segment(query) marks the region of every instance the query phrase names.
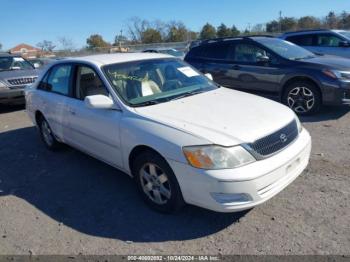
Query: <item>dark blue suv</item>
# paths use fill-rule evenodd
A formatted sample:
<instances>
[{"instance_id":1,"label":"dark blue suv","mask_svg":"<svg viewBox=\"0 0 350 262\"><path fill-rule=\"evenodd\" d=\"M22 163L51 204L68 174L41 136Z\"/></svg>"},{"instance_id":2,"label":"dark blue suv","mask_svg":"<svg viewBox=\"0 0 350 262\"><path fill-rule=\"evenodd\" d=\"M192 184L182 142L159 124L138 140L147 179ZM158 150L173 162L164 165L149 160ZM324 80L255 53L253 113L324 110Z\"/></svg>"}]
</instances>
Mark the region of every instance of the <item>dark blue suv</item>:
<instances>
[{"instance_id":1,"label":"dark blue suv","mask_svg":"<svg viewBox=\"0 0 350 262\"><path fill-rule=\"evenodd\" d=\"M319 111L322 105L335 105L350 104L350 59L344 59L339 57L323 56L316 55L303 48L291 43L277 38L256 36L250 37L224 38L201 41L198 46L192 48L186 56L185 60L202 72L211 74L215 82L225 87L256 93L268 97L275 97L301 115L311 114Z\"/></svg>"}]
</instances>

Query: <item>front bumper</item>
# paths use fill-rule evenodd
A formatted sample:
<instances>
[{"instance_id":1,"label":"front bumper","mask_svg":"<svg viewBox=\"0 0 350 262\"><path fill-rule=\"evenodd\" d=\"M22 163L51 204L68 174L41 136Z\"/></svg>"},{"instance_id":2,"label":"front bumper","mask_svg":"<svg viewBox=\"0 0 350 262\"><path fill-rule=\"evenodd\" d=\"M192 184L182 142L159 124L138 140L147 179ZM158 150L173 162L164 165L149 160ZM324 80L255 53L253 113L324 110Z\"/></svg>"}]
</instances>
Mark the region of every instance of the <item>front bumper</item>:
<instances>
[{"instance_id":1,"label":"front bumper","mask_svg":"<svg viewBox=\"0 0 350 262\"><path fill-rule=\"evenodd\" d=\"M249 209L266 201L276 195L298 177L306 167L308 163L311 150L311 137L304 128L295 142L279 153L267 159L255 162L251 164L235 169L213 170L205 170L197 169L185 164L170 160L168 160L179 182L185 202L215 211L222 212L234 212Z\"/></svg>"},{"instance_id":2,"label":"front bumper","mask_svg":"<svg viewBox=\"0 0 350 262\"><path fill-rule=\"evenodd\" d=\"M337 81L339 82L335 85L324 85L323 88L323 103L326 105L350 105L350 82Z\"/></svg>"},{"instance_id":3,"label":"front bumper","mask_svg":"<svg viewBox=\"0 0 350 262\"><path fill-rule=\"evenodd\" d=\"M0 89L0 103L4 103L8 104L13 103L23 103L25 102L24 95L24 87L20 87L22 88L10 89Z\"/></svg>"}]
</instances>

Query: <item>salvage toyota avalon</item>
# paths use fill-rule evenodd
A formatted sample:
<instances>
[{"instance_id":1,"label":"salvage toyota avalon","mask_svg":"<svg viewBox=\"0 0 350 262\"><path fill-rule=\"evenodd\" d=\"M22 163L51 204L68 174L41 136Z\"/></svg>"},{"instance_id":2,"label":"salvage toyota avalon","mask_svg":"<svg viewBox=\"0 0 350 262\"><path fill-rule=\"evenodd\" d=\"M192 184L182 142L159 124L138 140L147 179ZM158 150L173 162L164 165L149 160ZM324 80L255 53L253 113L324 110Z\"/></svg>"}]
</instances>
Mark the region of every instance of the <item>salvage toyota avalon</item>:
<instances>
[{"instance_id":1,"label":"salvage toyota avalon","mask_svg":"<svg viewBox=\"0 0 350 262\"><path fill-rule=\"evenodd\" d=\"M221 212L231 212L249 209L268 200L282 190L300 175L308 164L311 147L311 139L308 132L302 127L296 115L287 106L253 95L225 88L219 86L184 62L168 55L148 53L117 54L99 55L61 60L52 64L26 92L27 111L33 122L37 125L44 143L51 150L57 149L62 143L70 145L123 171L133 177L144 201L157 211L166 212L176 211L186 203Z\"/></svg>"}]
</instances>

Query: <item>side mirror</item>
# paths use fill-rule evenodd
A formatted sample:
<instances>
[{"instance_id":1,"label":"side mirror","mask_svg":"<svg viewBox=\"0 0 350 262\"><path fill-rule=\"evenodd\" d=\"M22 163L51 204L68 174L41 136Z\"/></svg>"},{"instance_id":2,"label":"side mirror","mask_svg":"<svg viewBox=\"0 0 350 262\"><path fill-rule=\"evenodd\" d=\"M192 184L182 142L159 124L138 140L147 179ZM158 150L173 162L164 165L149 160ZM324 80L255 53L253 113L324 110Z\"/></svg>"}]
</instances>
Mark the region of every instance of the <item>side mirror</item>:
<instances>
[{"instance_id":1,"label":"side mirror","mask_svg":"<svg viewBox=\"0 0 350 262\"><path fill-rule=\"evenodd\" d=\"M262 56L258 56L257 58L257 62L262 63L268 63L270 60L271 59L267 56L263 56L265 55Z\"/></svg>"},{"instance_id":2,"label":"side mirror","mask_svg":"<svg viewBox=\"0 0 350 262\"><path fill-rule=\"evenodd\" d=\"M85 97L84 102L86 107L92 109L116 109L116 107L112 99L111 98L104 95L91 95L93 96L89 96Z\"/></svg>"},{"instance_id":3,"label":"side mirror","mask_svg":"<svg viewBox=\"0 0 350 262\"><path fill-rule=\"evenodd\" d=\"M339 43L339 47L350 47L350 42L348 41L340 41Z\"/></svg>"},{"instance_id":4,"label":"side mirror","mask_svg":"<svg viewBox=\"0 0 350 262\"><path fill-rule=\"evenodd\" d=\"M36 69L40 67L40 64L39 63L34 63L33 65L35 69L36 67Z\"/></svg>"},{"instance_id":5,"label":"side mirror","mask_svg":"<svg viewBox=\"0 0 350 262\"><path fill-rule=\"evenodd\" d=\"M211 74L210 73L206 73L205 76L209 79L213 81L213 78Z\"/></svg>"}]
</instances>

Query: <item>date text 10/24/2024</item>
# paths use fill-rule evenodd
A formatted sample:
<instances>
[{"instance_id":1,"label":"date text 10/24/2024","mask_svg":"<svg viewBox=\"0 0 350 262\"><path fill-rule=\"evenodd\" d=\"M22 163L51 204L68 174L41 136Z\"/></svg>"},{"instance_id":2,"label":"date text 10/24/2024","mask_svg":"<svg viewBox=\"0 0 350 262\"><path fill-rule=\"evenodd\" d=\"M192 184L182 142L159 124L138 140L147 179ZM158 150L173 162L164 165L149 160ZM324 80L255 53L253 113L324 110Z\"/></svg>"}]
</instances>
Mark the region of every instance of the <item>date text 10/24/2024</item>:
<instances>
[{"instance_id":1,"label":"date text 10/24/2024","mask_svg":"<svg viewBox=\"0 0 350 262\"><path fill-rule=\"evenodd\" d=\"M199 255L194 256L190 255L186 256L187 255L167 255L163 256L155 255L156 256L149 255L145 255L143 256L128 256L127 259L129 261L217 261L221 259L217 256Z\"/></svg>"}]
</instances>

